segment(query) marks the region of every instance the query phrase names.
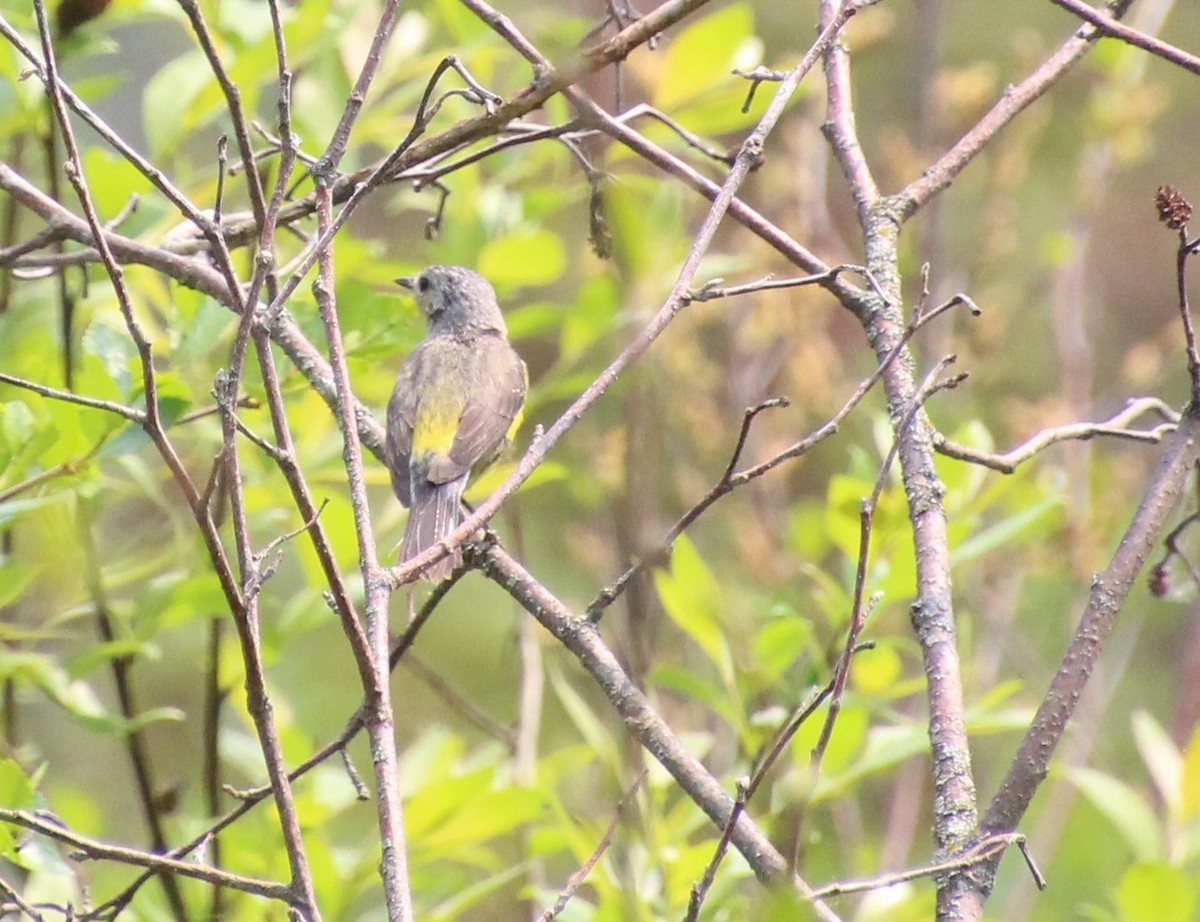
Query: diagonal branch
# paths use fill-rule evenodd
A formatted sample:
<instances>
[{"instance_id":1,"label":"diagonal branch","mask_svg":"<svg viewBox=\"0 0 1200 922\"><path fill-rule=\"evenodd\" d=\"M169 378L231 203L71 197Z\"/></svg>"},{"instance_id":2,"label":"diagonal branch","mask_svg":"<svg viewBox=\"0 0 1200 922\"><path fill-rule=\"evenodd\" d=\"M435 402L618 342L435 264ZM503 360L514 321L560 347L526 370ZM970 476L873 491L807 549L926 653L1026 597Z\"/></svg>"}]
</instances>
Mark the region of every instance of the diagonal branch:
<instances>
[{"instance_id":1,"label":"diagonal branch","mask_svg":"<svg viewBox=\"0 0 1200 922\"><path fill-rule=\"evenodd\" d=\"M1115 619L1172 513L1200 456L1200 419L1194 407L1181 419L1178 429L1167 438L1163 456L1151 478L1131 522L1106 569L1094 578L1088 602L1059 668L1011 764L1001 787L981 821L983 833L1014 832L1048 770L1050 761L1100 655Z\"/></svg>"},{"instance_id":2,"label":"diagonal branch","mask_svg":"<svg viewBox=\"0 0 1200 922\"><path fill-rule=\"evenodd\" d=\"M1147 51L1194 74L1200 75L1200 59L1156 37L1118 22L1109 11L1101 11L1079 0L1049 0L1054 4L1073 13L1098 29L1101 33Z\"/></svg>"},{"instance_id":3,"label":"diagonal branch","mask_svg":"<svg viewBox=\"0 0 1200 922\"><path fill-rule=\"evenodd\" d=\"M1044 94L1089 51L1102 34L1098 27L1087 25L1079 29L1027 77L1018 84L1007 87L1001 99L969 130L931 166L892 199L898 221L903 221L913 216L923 205L948 186L961 171L991 142L992 138L1021 112ZM1129 0L1115 4L1122 14Z\"/></svg>"},{"instance_id":4,"label":"diagonal branch","mask_svg":"<svg viewBox=\"0 0 1200 922\"><path fill-rule=\"evenodd\" d=\"M552 447L598 400L624 370L646 350L689 303L688 293L695 274L738 190L761 155L767 138L782 115L789 100L802 80L860 6L875 0L860 0L844 4L841 15L829 24L814 44L781 83L758 125L742 143L732 169L698 230L670 294L644 329L610 364L543 435L532 444L501 486L441 544L424 552L405 564L390 571L389 577L394 586L413 581L423 569L475 534L542 462ZM503 19L481 0L462 0L465 4L487 22Z\"/></svg>"},{"instance_id":5,"label":"diagonal branch","mask_svg":"<svg viewBox=\"0 0 1200 922\"><path fill-rule=\"evenodd\" d=\"M552 633L596 680L627 726L692 799L717 825L724 827L735 809L733 800L722 786L684 746L630 678L601 638L597 627L586 619L578 617L496 544L474 547L476 565ZM777 881L787 873L787 862L751 819L743 812L734 824L730 839L762 881ZM823 920L837 919L836 915L819 901L812 905ZM811 898L812 889L796 875L792 885L806 898Z\"/></svg>"}]
</instances>

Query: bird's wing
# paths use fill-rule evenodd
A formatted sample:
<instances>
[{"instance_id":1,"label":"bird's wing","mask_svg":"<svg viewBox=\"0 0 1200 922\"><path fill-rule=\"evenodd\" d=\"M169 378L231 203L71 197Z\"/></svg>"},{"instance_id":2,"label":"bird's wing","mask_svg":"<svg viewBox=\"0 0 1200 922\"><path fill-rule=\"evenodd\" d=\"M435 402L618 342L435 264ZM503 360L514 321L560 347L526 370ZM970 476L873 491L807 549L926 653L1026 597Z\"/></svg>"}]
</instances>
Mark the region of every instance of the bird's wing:
<instances>
[{"instance_id":1,"label":"bird's wing","mask_svg":"<svg viewBox=\"0 0 1200 922\"><path fill-rule=\"evenodd\" d=\"M505 447L518 421L526 392L527 378L524 362L504 339L490 336L483 338L476 354L476 384L470 389L454 439L446 456L431 463L428 477L435 483L447 482L467 472L479 462L490 462Z\"/></svg>"},{"instance_id":2,"label":"bird's wing","mask_svg":"<svg viewBox=\"0 0 1200 922\"><path fill-rule=\"evenodd\" d=\"M402 367L387 410L385 453L394 491L401 503L406 507L411 504L410 463L418 397L414 381L418 371L419 356L415 352Z\"/></svg>"}]
</instances>

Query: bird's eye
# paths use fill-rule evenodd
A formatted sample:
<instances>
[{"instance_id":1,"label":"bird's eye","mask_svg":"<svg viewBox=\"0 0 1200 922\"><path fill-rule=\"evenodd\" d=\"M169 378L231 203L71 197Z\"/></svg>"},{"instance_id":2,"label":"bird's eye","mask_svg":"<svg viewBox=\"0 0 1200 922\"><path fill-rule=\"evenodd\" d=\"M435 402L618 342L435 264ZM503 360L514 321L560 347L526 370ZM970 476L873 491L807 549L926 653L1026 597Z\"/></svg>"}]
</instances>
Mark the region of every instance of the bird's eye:
<instances>
[{"instance_id":1,"label":"bird's eye","mask_svg":"<svg viewBox=\"0 0 1200 922\"><path fill-rule=\"evenodd\" d=\"M431 284L428 278L424 276L420 276L417 281L417 289L419 293L426 293L429 289Z\"/></svg>"}]
</instances>

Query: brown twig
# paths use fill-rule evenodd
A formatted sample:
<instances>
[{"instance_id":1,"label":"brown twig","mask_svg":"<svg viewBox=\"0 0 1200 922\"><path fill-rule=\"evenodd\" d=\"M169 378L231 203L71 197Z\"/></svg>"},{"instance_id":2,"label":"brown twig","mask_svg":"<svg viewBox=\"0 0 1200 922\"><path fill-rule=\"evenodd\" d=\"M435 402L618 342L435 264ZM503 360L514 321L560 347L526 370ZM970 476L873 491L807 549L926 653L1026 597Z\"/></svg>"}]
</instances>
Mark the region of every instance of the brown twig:
<instances>
[{"instance_id":1,"label":"brown twig","mask_svg":"<svg viewBox=\"0 0 1200 922\"><path fill-rule=\"evenodd\" d=\"M239 804L189 842L173 850L168 857L181 858L193 852L270 796L272 790L270 785L236 793ZM393 671L416 640L417 635L461 575L457 573L434 589L408 628L392 647L389 662L389 670ZM361 706L347 722L341 733L288 773L289 780L294 782L332 757L345 751L346 747L364 728L365 707ZM97 909L94 914L98 917L113 918L132 900L138 889L148 880L150 875L143 875L114 897Z\"/></svg>"},{"instance_id":2,"label":"brown twig","mask_svg":"<svg viewBox=\"0 0 1200 922\"><path fill-rule=\"evenodd\" d=\"M1130 400L1122 410L1103 422L1093 423L1078 423L1042 430L1020 445L1002 454L987 453L955 442L938 433L934 434L934 446L938 453L955 459L977 464L1007 474L1013 473L1019 465L1031 459L1051 445L1068 440L1087 440L1097 437L1109 437L1151 443L1158 443L1177 426L1180 415L1158 398L1139 398ZM1132 423L1146 413L1155 413L1167 421L1148 429L1142 430L1128 428Z\"/></svg>"},{"instance_id":3,"label":"brown twig","mask_svg":"<svg viewBox=\"0 0 1200 922\"><path fill-rule=\"evenodd\" d=\"M1079 0L1050 0L1050 2L1070 12L1094 26L1101 33L1147 51L1194 74L1200 75L1200 59L1164 41L1116 21L1110 12L1099 10Z\"/></svg>"},{"instance_id":4,"label":"brown twig","mask_svg":"<svg viewBox=\"0 0 1200 922\"><path fill-rule=\"evenodd\" d=\"M44 917L36 908L26 901L16 889L0 878L0 893L19 911L23 913L33 922L44 922ZM7 913L9 908L0 902L0 913Z\"/></svg>"},{"instance_id":5,"label":"brown twig","mask_svg":"<svg viewBox=\"0 0 1200 922\"><path fill-rule=\"evenodd\" d=\"M839 896L881 889L925 877L935 877L951 871L970 869L995 858L1012 845L1016 845L1020 851L1039 888L1045 890L1046 882L1027 848L1024 836L1014 833L1003 833L989 836L962 853L948 859L918 868L860 881L840 882L823 886L816 891L822 897Z\"/></svg>"},{"instance_id":6,"label":"brown twig","mask_svg":"<svg viewBox=\"0 0 1200 922\"><path fill-rule=\"evenodd\" d=\"M1096 26L1088 25L1078 30L1028 76L1017 84L1006 87L1003 95L984 116L932 165L889 201L889 210L899 222L910 218L934 196L949 186L953 180L991 141L993 137L1026 108L1038 99L1063 77L1091 48L1102 33ZM1122 11L1129 3L1121 2Z\"/></svg>"},{"instance_id":7,"label":"brown twig","mask_svg":"<svg viewBox=\"0 0 1200 922\"><path fill-rule=\"evenodd\" d=\"M738 820L743 813L750 793L748 779L739 779L736 784L736 794L729 819L725 824L714 855L705 869L700 880L692 888L689 898L688 908L683 922L696 922L705 899L715 880L715 876L726 853Z\"/></svg>"},{"instance_id":8,"label":"brown twig","mask_svg":"<svg viewBox=\"0 0 1200 922\"><path fill-rule=\"evenodd\" d=\"M1179 314L1184 333L1189 375L1191 380L1191 400L1193 405L1200 405L1200 354L1191 314L1187 281L1187 267L1189 258L1195 254L1200 246L1200 240L1188 241L1188 222L1192 216L1193 207L1179 191L1169 186L1162 186L1157 191L1156 200L1161 220L1178 235L1179 243L1176 254L1176 278Z\"/></svg>"},{"instance_id":9,"label":"brown twig","mask_svg":"<svg viewBox=\"0 0 1200 922\"><path fill-rule=\"evenodd\" d=\"M47 88L52 100L57 100L56 113L60 121L64 116L57 113L68 106L145 177L153 185L190 221L199 229L217 255L217 265L229 288L226 303L235 305L238 292L237 281L223 236L210 218L188 200L163 172L152 164L123 139L64 83L58 79L51 57L50 46L47 41L43 40L43 54L41 59L4 17L0 14L0 33L32 66L34 72ZM102 246L96 242L98 257L101 262L108 263Z\"/></svg>"},{"instance_id":10,"label":"brown twig","mask_svg":"<svg viewBox=\"0 0 1200 922\"><path fill-rule=\"evenodd\" d=\"M697 289L688 292L687 298L694 301L707 301L761 291L802 287L815 284L827 286L844 273L851 272L861 275L867 283L872 292L883 301L888 301L889 297L884 291L865 266L845 263L802 277L777 279L771 274L757 281L728 287L721 287L722 279L714 279L706 282ZM965 297L960 295L958 304Z\"/></svg>"},{"instance_id":11,"label":"brown twig","mask_svg":"<svg viewBox=\"0 0 1200 922\"><path fill-rule=\"evenodd\" d=\"M332 247L327 243L318 247L319 271L313 289L324 326L337 397L334 410L343 439L343 457L348 479L365 594L366 637L370 653L371 671L365 687L364 712L376 782L377 812L382 857L380 867L389 919L406 922L414 919L394 735L395 728L388 676L388 604L391 593L379 565L369 509L358 424L335 303ZM317 171L318 227L322 239L331 240L335 227L329 175Z\"/></svg>"},{"instance_id":12,"label":"brown twig","mask_svg":"<svg viewBox=\"0 0 1200 922\"><path fill-rule=\"evenodd\" d=\"M246 173L246 184L256 226L261 228L265 222L266 202L260 177L254 167L254 152L250 137L249 124L241 104L240 90L230 77L217 51L216 46L197 0L177 0L188 19L202 51L226 101L226 108L233 126L235 139L243 168ZM212 223L219 228L220 220L218 211Z\"/></svg>"},{"instance_id":13,"label":"brown twig","mask_svg":"<svg viewBox=\"0 0 1200 922\"><path fill-rule=\"evenodd\" d=\"M833 679L822 689L813 689L796 705L771 738L760 750L754 758L750 775L745 779L739 779L736 786L735 810L730 815L724 826L717 846L700 882L694 886L689 904L689 918L691 918L693 901L697 912L713 882L730 844L732 831L741 815L775 763L785 750L798 730L833 692L834 684ZM853 654L875 647L873 643L862 643L853 648Z\"/></svg>"},{"instance_id":14,"label":"brown twig","mask_svg":"<svg viewBox=\"0 0 1200 922\"><path fill-rule=\"evenodd\" d=\"M868 222L869 212L879 200L879 189L868 165L857 133L851 89L849 54L843 43L838 42L829 46L823 56L827 107L827 118L822 124L822 130L845 177L857 207L860 224L865 228ZM825 28L846 10L846 0L820 0L820 27Z\"/></svg>"},{"instance_id":15,"label":"brown twig","mask_svg":"<svg viewBox=\"0 0 1200 922\"><path fill-rule=\"evenodd\" d=\"M91 233L112 283L121 312L140 357L146 409L142 425L182 489L203 536L241 638L247 674L248 701L272 782L293 877L290 902L307 918L318 921L319 917L295 811L290 795L278 739L267 710L261 662L256 655L256 629L253 625L253 599L243 601L206 506L199 503L199 497L163 428L157 401L155 375L149 343L133 313L120 265L109 248L105 229L101 226L87 185L64 100L64 90L58 76L42 0L35 2L42 42L44 78L68 153L68 175L76 189ZM213 230L213 243L224 266L233 304L241 309L244 318L249 316L233 275L227 249L219 233ZM239 525L235 501L235 524L238 528L240 561L245 574L247 543L243 521ZM236 388L225 395L229 406L236 402ZM232 463L236 463L236 453L231 454Z\"/></svg>"},{"instance_id":16,"label":"brown twig","mask_svg":"<svg viewBox=\"0 0 1200 922\"><path fill-rule=\"evenodd\" d=\"M107 844L78 834L57 823L25 811L0 808L0 821L21 827L74 848L83 858L99 860L108 860L165 873L173 874L263 897L288 903L294 902L290 885L233 874L192 861L184 861L135 849Z\"/></svg>"},{"instance_id":17,"label":"brown twig","mask_svg":"<svg viewBox=\"0 0 1200 922\"><path fill-rule=\"evenodd\" d=\"M747 72L736 69L732 71L734 75L750 81L745 101L740 109L743 114L749 113L758 89L763 82L781 82L786 75L785 71L772 70L761 65L752 71Z\"/></svg>"},{"instance_id":18,"label":"brown twig","mask_svg":"<svg viewBox=\"0 0 1200 922\"><path fill-rule=\"evenodd\" d=\"M621 113L615 120L622 124L627 125L636 120L643 118L654 120L665 126L675 134L690 148L710 159L727 167L732 167L734 158L730 152L717 149L664 113L646 103L641 103ZM780 80L785 75L781 71Z\"/></svg>"},{"instance_id":19,"label":"brown twig","mask_svg":"<svg viewBox=\"0 0 1200 922\"><path fill-rule=\"evenodd\" d=\"M115 414L129 421L142 425L146 422L146 412L133 407L126 406L117 402L86 397L69 391L51 387L4 373L0 373L0 383L7 384L25 389L47 398L74 404Z\"/></svg>"},{"instance_id":20,"label":"brown twig","mask_svg":"<svg viewBox=\"0 0 1200 922\"><path fill-rule=\"evenodd\" d=\"M761 153L766 139L784 111L788 101L801 81L858 8L856 3L847 3L842 16L831 23L780 86L758 125L741 145L734 165L696 235L670 294L645 328L640 333L525 453L503 484L441 544L422 553L401 567L393 568L388 575L391 585L398 586L414 580L424 568L469 538L495 513L506 499L532 474L551 448L603 394L623 370L639 357L687 305L686 296L695 273L736 193ZM465 5L490 24L503 19L481 0L463 0ZM505 19L506 37L515 32Z\"/></svg>"},{"instance_id":21,"label":"brown twig","mask_svg":"<svg viewBox=\"0 0 1200 922\"><path fill-rule=\"evenodd\" d=\"M968 297L958 295L932 310L914 315L901 340L883 360L874 372L858 386L840 410L817 430L767 460L740 471L736 470L751 425L758 414L768 409L788 406L787 398L776 398L746 410L733 453L722 476L710 491L678 520L668 531L657 547L644 554L612 583L600 591L584 612L587 619L597 623L605 609L618 599L636 576L650 566L658 565L669 551L674 541L719 499L736 489L764 475L784 463L808 453L817 445L838 432L842 423L881 379L888 368L903 352L909 341L924 326L955 306L966 304L976 316L980 311Z\"/></svg>"},{"instance_id":22,"label":"brown twig","mask_svg":"<svg viewBox=\"0 0 1200 922\"><path fill-rule=\"evenodd\" d=\"M952 356L937 363L919 388L901 420L895 425L893 442L880 467L870 495L861 503L859 544L852 597L852 604L846 640L834 668L829 699L830 705L819 738L812 751L809 765L810 779L815 781L839 714L852 659L874 602L867 602L865 595L874 513L898 454L900 444L913 420L924 404L936 391L948 385L938 377L955 360Z\"/></svg>"},{"instance_id":23,"label":"brown twig","mask_svg":"<svg viewBox=\"0 0 1200 922\"><path fill-rule=\"evenodd\" d=\"M573 613L495 543L470 547L475 565L514 598L572 653L598 684L627 726L637 735L642 745L672 776L693 801L722 829L729 820L734 803L722 786L687 749L635 685L600 636L595 625ZM788 873L786 860L745 813L735 821L730 839L762 881L776 881ZM819 901L812 905L819 918L828 922L838 919L835 913ZM811 898L811 888L798 876L792 876L792 884L805 899Z\"/></svg>"},{"instance_id":24,"label":"brown twig","mask_svg":"<svg viewBox=\"0 0 1200 922\"><path fill-rule=\"evenodd\" d=\"M1142 499L1107 568L1093 579L1088 602L1060 665L996 795L979 825L985 834L1014 832L1049 769L1049 762L1082 693L1117 616L1166 523L1175 510L1187 480L1200 457L1200 420L1194 407L1183 416L1176 431L1166 439L1164 453L1145 490Z\"/></svg>"},{"instance_id":25,"label":"brown twig","mask_svg":"<svg viewBox=\"0 0 1200 922\"><path fill-rule=\"evenodd\" d=\"M321 918L300 823L267 688L260 641L258 594L266 575L259 558L253 552L246 513L235 407L254 323L255 287L263 283L269 271L269 260L259 260L250 293L254 300L242 300L239 321L227 368L219 372L213 387L222 421L224 484L228 496L240 584L240 604L232 610L246 674L246 705L253 721L271 785L290 868L298 912L314 922ZM258 192L257 222L269 242L273 228L268 227L266 209ZM195 29L205 37L208 32L195 5L188 13ZM210 55L210 63L222 83L220 63ZM236 104L236 91L227 90L227 103ZM259 180L255 172L248 179L252 185ZM243 116L240 131L246 130Z\"/></svg>"},{"instance_id":26,"label":"brown twig","mask_svg":"<svg viewBox=\"0 0 1200 922\"><path fill-rule=\"evenodd\" d=\"M87 454L61 464L32 476L10 487L0 490L0 503L5 502L22 493L35 488L49 481L60 477L73 475L82 470L103 445L103 441L94 446Z\"/></svg>"},{"instance_id":27,"label":"brown twig","mask_svg":"<svg viewBox=\"0 0 1200 922\"><path fill-rule=\"evenodd\" d=\"M272 298L265 313L269 319L279 315L287 301L306 275L328 251L336 234L363 201L376 189L393 178L403 167L405 155L425 131L440 106L440 100L431 102L438 81L448 69L465 75L466 70L453 55L442 59L428 79L409 132L389 154L360 182L356 184L335 217L332 213L338 161L327 153L321 157L312 172L317 184L317 214L320 222L322 207L329 210L329 221L319 225L317 238L310 249L299 261L288 280ZM499 97L480 88L477 102L490 110ZM330 152L336 149L336 139L331 143Z\"/></svg>"},{"instance_id":28,"label":"brown twig","mask_svg":"<svg viewBox=\"0 0 1200 922\"><path fill-rule=\"evenodd\" d=\"M538 922L552 922L561 914L593 868L610 846L612 838L621 820L624 808L634 795L648 774L648 770L643 770L618 802L611 820L604 834L594 850L578 869L573 873L552 906L546 909L538 918Z\"/></svg>"},{"instance_id":29,"label":"brown twig","mask_svg":"<svg viewBox=\"0 0 1200 922\"><path fill-rule=\"evenodd\" d=\"M514 748L516 740L514 732L502 724L481 708L455 690L437 671L428 665L414 654L410 654L401 661L405 667L416 676L439 698L453 711L486 735L502 743L510 749Z\"/></svg>"},{"instance_id":30,"label":"brown twig","mask_svg":"<svg viewBox=\"0 0 1200 922\"><path fill-rule=\"evenodd\" d=\"M155 853L164 854L169 848L162 811L159 805L157 785L154 778L145 728L134 723L140 712L136 699L132 675L134 656L125 654L109 657L108 661L120 714L130 729L125 734L123 743L132 770L138 802L149 833L150 843ZM82 500L78 503L78 530L85 557L88 583L98 633L102 643L111 647L118 640L101 573L101 566L94 538L94 501ZM174 918L182 922L187 922L188 915L178 880L170 874L160 874L159 878Z\"/></svg>"},{"instance_id":31,"label":"brown twig","mask_svg":"<svg viewBox=\"0 0 1200 922\"><path fill-rule=\"evenodd\" d=\"M67 174L83 209L88 226L112 285L122 317L139 356L143 389L146 408L139 422L167 465L200 520L208 517L194 505L197 497L184 468L165 432L157 401L157 385L150 346L135 316L121 268L110 249L84 174L81 159L64 101L64 89L59 77L43 0L35 0L34 8L41 40L45 82L52 110L60 129L67 156ZM207 535L209 551L219 575L226 575L225 587L233 609L237 610L237 600L228 571L221 568L224 559L217 536L212 531ZM165 884L177 918L185 917L183 903L175 885Z\"/></svg>"},{"instance_id":32,"label":"brown twig","mask_svg":"<svg viewBox=\"0 0 1200 922\"><path fill-rule=\"evenodd\" d=\"M723 189L686 163L653 143L624 123L630 113L614 116L607 112L576 87L568 84L561 91L599 130L619 141L652 164L679 179L715 203ZM779 252L795 265L810 272L824 272L829 268L824 262L734 195L728 203L729 214ZM479 3L480 16L540 73L554 73L550 63L515 27L510 19ZM856 303L856 294L852 288L835 278L826 286L846 304ZM832 36L823 36L817 44L832 40Z\"/></svg>"}]
</instances>

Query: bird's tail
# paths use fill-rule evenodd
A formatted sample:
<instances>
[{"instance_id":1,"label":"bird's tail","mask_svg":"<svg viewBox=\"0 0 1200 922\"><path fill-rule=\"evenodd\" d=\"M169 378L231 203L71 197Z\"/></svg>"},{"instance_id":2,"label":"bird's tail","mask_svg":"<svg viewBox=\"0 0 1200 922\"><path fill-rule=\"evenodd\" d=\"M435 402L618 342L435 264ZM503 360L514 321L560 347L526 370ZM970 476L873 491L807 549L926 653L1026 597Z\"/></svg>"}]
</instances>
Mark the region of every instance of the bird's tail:
<instances>
[{"instance_id":1,"label":"bird's tail","mask_svg":"<svg viewBox=\"0 0 1200 922\"><path fill-rule=\"evenodd\" d=\"M399 556L401 566L449 536L461 522L461 497L466 480L464 476L444 484L434 485L427 482L413 485L412 504ZM461 550L456 546L451 553L426 567L422 574L435 583L445 579L462 563Z\"/></svg>"}]
</instances>

